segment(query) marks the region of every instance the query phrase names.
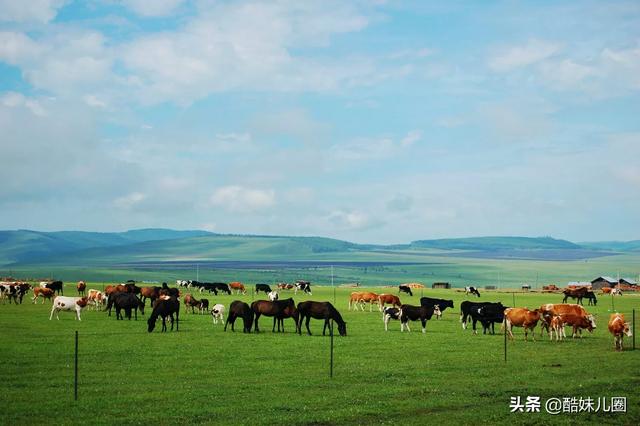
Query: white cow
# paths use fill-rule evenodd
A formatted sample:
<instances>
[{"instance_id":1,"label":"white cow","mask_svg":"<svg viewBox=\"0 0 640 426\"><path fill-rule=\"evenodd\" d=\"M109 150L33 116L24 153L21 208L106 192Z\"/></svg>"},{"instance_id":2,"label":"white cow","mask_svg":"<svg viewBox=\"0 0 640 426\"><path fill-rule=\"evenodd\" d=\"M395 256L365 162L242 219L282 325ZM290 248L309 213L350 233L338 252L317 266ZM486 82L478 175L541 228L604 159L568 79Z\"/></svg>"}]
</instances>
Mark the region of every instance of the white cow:
<instances>
[{"instance_id":1,"label":"white cow","mask_svg":"<svg viewBox=\"0 0 640 426\"><path fill-rule=\"evenodd\" d=\"M91 289L87 292L88 304L93 304L96 310L102 310L103 305L107 302L107 296L99 290Z\"/></svg>"},{"instance_id":2,"label":"white cow","mask_svg":"<svg viewBox=\"0 0 640 426\"><path fill-rule=\"evenodd\" d=\"M80 315L81 311L87 306L87 298L85 297L81 298L75 297L58 296L53 300L53 305L50 316L51 321L54 311L58 320L60 319L58 315L59 311L76 311L76 317L79 321L81 320Z\"/></svg>"},{"instance_id":3,"label":"white cow","mask_svg":"<svg viewBox=\"0 0 640 426\"><path fill-rule=\"evenodd\" d=\"M210 312L211 312L213 323L215 325L219 319L223 324L224 322L224 315L225 309L224 305L220 304L215 304Z\"/></svg>"},{"instance_id":4,"label":"white cow","mask_svg":"<svg viewBox=\"0 0 640 426\"><path fill-rule=\"evenodd\" d=\"M274 301L278 300L279 296L278 292L274 290L269 293L268 292L268 296L270 301Z\"/></svg>"}]
</instances>

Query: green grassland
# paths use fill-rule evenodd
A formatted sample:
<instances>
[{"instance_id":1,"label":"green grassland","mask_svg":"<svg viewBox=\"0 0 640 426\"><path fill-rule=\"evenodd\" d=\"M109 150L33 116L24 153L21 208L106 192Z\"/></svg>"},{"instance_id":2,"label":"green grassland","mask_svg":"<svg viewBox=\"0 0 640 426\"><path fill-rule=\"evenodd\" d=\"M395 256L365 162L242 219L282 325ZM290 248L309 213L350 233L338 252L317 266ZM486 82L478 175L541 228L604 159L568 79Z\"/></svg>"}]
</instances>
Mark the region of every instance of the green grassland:
<instances>
[{"instance_id":1,"label":"green grassland","mask_svg":"<svg viewBox=\"0 0 640 426\"><path fill-rule=\"evenodd\" d=\"M600 297L598 307L586 307L597 316L598 329L583 338L556 343L545 339L524 343L522 331L518 329L515 342L508 343L508 362L504 362L503 335L475 335L461 329L457 310L465 294L451 290L424 290L425 295L454 299L456 309L445 311L443 320L428 322L426 335L415 322L411 333L401 333L397 321L385 333L379 312L348 312L346 300L351 289L335 289L336 305L347 321L348 337L335 337L335 366L333 379L329 379L329 337L321 336L321 321L312 321L313 336L294 334L292 320L286 320L287 333L272 334L270 319L261 318L262 334L232 333L212 324L211 317L181 313L180 332L147 334L145 317L135 321L118 321L104 312L84 311L81 322L75 321L70 313L60 313L60 320L49 321L50 302L34 305L27 300L21 305L0 305L0 350L3 355L3 366L0 370L0 390L4 403L0 415L0 424L75 424L79 423L164 424L501 424L640 424L640 350L628 350L632 339L625 340L626 351L617 354L605 326L611 307L611 297ZM579 414L509 413L509 401L511 396L574 397L627 396L627 414ZM484 292L480 300L497 301L510 305L534 307L547 302L560 302L561 294ZM614 308L630 317L632 308L640 314L640 296L627 294L614 300ZM74 331L79 330L79 401L73 401ZM331 287L313 286L313 296L294 295L295 301L335 299ZM207 296L211 302L228 304L236 298L251 302L253 295ZM418 295L402 297L404 303L419 304ZM76 294L72 286L68 285L64 294ZM88 288L101 288L102 283L90 283ZM513 274L527 270L525 265Z\"/></svg>"}]
</instances>

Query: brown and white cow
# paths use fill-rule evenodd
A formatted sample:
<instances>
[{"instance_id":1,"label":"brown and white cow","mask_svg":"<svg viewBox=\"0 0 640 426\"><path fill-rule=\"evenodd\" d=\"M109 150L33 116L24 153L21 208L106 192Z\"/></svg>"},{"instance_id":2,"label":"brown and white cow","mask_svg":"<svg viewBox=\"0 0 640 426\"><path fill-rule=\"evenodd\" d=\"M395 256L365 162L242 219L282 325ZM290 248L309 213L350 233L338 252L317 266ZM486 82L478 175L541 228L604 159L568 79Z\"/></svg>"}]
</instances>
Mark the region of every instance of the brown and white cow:
<instances>
[{"instance_id":1,"label":"brown and white cow","mask_svg":"<svg viewBox=\"0 0 640 426\"><path fill-rule=\"evenodd\" d=\"M86 283L83 281L79 281L77 284L77 289L78 293L80 296L84 296L85 295Z\"/></svg>"},{"instance_id":2,"label":"brown and white cow","mask_svg":"<svg viewBox=\"0 0 640 426\"><path fill-rule=\"evenodd\" d=\"M370 312L372 312L372 307L374 303L378 303L378 294L371 292L352 292L350 297L349 304L349 310L351 310L352 304L356 310L359 305L362 311L364 311L364 304L369 302L370 308Z\"/></svg>"},{"instance_id":3,"label":"brown and white cow","mask_svg":"<svg viewBox=\"0 0 640 426\"><path fill-rule=\"evenodd\" d=\"M229 284L229 288L232 290L237 290L237 292L238 294L243 293L241 294L246 294L246 289L244 285L240 282L232 282L230 283Z\"/></svg>"},{"instance_id":4,"label":"brown and white cow","mask_svg":"<svg viewBox=\"0 0 640 426\"><path fill-rule=\"evenodd\" d=\"M51 321L54 313L59 321L58 313L61 311L75 311L77 320L81 322L80 314L82 310L86 307L87 303L87 297L81 298L75 297L57 296L54 300L50 316Z\"/></svg>"},{"instance_id":5,"label":"brown and white cow","mask_svg":"<svg viewBox=\"0 0 640 426\"><path fill-rule=\"evenodd\" d=\"M533 310L533 311L526 308L507 308L504 312L504 322L508 333L511 339L514 339L512 331L513 326L524 328L525 337L525 341L528 340L528 331L531 330L533 340L535 340L534 329L542 317L541 311L538 309Z\"/></svg>"},{"instance_id":6,"label":"brown and white cow","mask_svg":"<svg viewBox=\"0 0 640 426\"><path fill-rule=\"evenodd\" d=\"M101 310L107 300L107 296L99 290L93 289L89 289L87 296L88 304L93 304L96 310Z\"/></svg>"},{"instance_id":7,"label":"brown and white cow","mask_svg":"<svg viewBox=\"0 0 640 426\"><path fill-rule=\"evenodd\" d=\"M557 341L563 340L566 336L564 329L564 322L561 315L556 315L551 318L550 327L550 337L552 340L555 332L555 337Z\"/></svg>"},{"instance_id":8,"label":"brown and white cow","mask_svg":"<svg viewBox=\"0 0 640 426\"><path fill-rule=\"evenodd\" d=\"M616 351L623 351L623 339L624 335L631 338L632 334L630 328L629 323L624 321L624 315L619 313L614 313L610 315L610 319L608 324L608 328L611 333L614 337L614 343Z\"/></svg>"},{"instance_id":9,"label":"brown and white cow","mask_svg":"<svg viewBox=\"0 0 640 426\"><path fill-rule=\"evenodd\" d=\"M389 304L393 307L398 307L398 308L402 305L399 297L391 294L379 294L378 297L379 310L382 312L385 305L385 304Z\"/></svg>"}]
</instances>

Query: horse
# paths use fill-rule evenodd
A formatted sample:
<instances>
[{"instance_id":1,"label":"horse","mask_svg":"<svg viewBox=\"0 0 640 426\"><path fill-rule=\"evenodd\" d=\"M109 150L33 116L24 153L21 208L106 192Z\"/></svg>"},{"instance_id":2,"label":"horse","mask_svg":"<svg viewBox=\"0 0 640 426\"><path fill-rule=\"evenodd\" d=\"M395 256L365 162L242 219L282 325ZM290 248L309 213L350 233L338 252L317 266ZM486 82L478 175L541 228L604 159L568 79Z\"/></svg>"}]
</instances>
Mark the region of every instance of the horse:
<instances>
[{"instance_id":1,"label":"horse","mask_svg":"<svg viewBox=\"0 0 640 426\"><path fill-rule=\"evenodd\" d=\"M141 313L144 316L144 304L138 297L131 293L116 293L109 297L107 309L111 310L111 309L115 304L116 314L116 320L123 320L124 318L121 313L121 310L124 309L126 317L131 321L131 312L133 309L135 316L135 320L137 320L137 312L139 308Z\"/></svg>"},{"instance_id":2,"label":"horse","mask_svg":"<svg viewBox=\"0 0 640 426\"><path fill-rule=\"evenodd\" d=\"M278 332L280 332L280 327L282 324L282 332L284 332L284 319L291 317L294 319L297 331L299 321L298 319L299 315L292 298L274 301L259 300L252 303L251 308L255 314L255 323L254 330L257 334L259 331L259 326L258 322L261 315L274 317L274 320L272 332L275 332L276 321L278 325Z\"/></svg>"},{"instance_id":3,"label":"horse","mask_svg":"<svg viewBox=\"0 0 640 426\"><path fill-rule=\"evenodd\" d=\"M171 331L173 331L174 322L174 318L173 314L175 313L176 332L179 330L179 317L180 303L177 297L171 297L163 296L154 303L153 311L148 320L148 332L150 333L154 330L157 318L162 316L162 332L167 332L166 319L169 316L171 323Z\"/></svg>"},{"instance_id":4,"label":"horse","mask_svg":"<svg viewBox=\"0 0 640 426\"><path fill-rule=\"evenodd\" d=\"M329 326L330 319L334 321L338 324L338 329L340 336L347 336L346 323L340 314L330 302L324 302L306 301L298 304L297 309L300 315L300 318L298 324L298 334L301 335L302 321L306 319L305 324L309 335L311 335L309 324L311 318L318 319L324 319L323 336Z\"/></svg>"},{"instance_id":5,"label":"horse","mask_svg":"<svg viewBox=\"0 0 640 426\"><path fill-rule=\"evenodd\" d=\"M226 331L230 322L232 331L236 331L234 329L235 320L239 317L243 319L243 333L251 333L252 324L254 319L254 313L250 306L246 303L239 300L231 302L229 309L229 313L225 324L224 331Z\"/></svg>"}]
</instances>

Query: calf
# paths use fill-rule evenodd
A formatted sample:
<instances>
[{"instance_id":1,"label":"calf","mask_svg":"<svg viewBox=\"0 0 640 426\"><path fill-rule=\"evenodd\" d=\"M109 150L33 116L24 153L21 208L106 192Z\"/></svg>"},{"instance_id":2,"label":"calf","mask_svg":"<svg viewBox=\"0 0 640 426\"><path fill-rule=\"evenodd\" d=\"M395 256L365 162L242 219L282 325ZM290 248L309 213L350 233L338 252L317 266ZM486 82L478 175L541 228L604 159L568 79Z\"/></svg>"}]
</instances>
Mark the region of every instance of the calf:
<instances>
[{"instance_id":1,"label":"calf","mask_svg":"<svg viewBox=\"0 0 640 426\"><path fill-rule=\"evenodd\" d=\"M442 313L447 307L454 308L453 300L447 300L443 299L426 297L422 297L420 300L421 305L428 306L433 306L438 305L440 313L436 315L436 319L441 319Z\"/></svg>"},{"instance_id":2,"label":"calf","mask_svg":"<svg viewBox=\"0 0 640 426\"><path fill-rule=\"evenodd\" d=\"M107 299L106 295L99 291L94 289L90 289L87 294L88 304L94 305L95 310L102 310L102 308Z\"/></svg>"},{"instance_id":3,"label":"calf","mask_svg":"<svg viewBox=\"0 0 640 426\"><path fill-rule=\"evenodd\" d=\"M51 321L54 311L58 320L59 320L58 312L62 311L75 311L77 320L81 321L80 314L81 312L87 304L87 298L58 296L54 299L50 317Z\"/></svg>"},{"instance_id":4,"label":"calf","mask_svg":"<svg viewBox=\"0 0 640 426\"><path fill-rule=\"evenodd\" d=\"M300 280L295 283L294 295L295 293L296 295L298 290L302 291L307 294L312 295L310 286L310 282Z\"/></svg>"},{"instance_id":5,"label":"calf","mask_svg":"<svg viewBox=\"0 0 640 426\"><path fill-rule=\"evenodd\" d=\"M563 322L567 325L571 325L573 328L572 338L575 338L579 332L579 337L582 338L582 329L586 329L591 333L596 327L595 320L594 316L590 314L585 315L567 314L561 314Z\"/></svg>"},{"instance_id":6,"label":"calf","mask_svg":"<svg viewBox=\"0 0 640 426\"><path fill-rule=\"evenodd\" d=\"M534 329L541 318L541 313L539 309L536 309L532 311L525 308L509 308L504 311L504 324L511 339L514 339L512 331L513 326L524 328L525 337L525 341L528 340L528 331L531 330L533 340L535 341Z\"/></svg>"},{"instance_id":7,"label":"calf","mask_svg":"<svg viewBox=\"0 0 640 426\"><path fill-rule=\"evenodd\" d=\"M266 294L269 294L272 290L268 284L265 284L259 283L255 285L255 292L256 294L262 291L263 292Z\"/></svg>"},{"instance_id":8,"label":"calf","mask_svg":"<svg viewBox=\"0 0 640 426\"><path fill-rule=\"evenodd\" d=\"M563 340L566 336L564 330L564 323L560 315L556 315L551 318L550 325L550 339L553 339L554 332L556 337L556 341Z\"/></svg>"},{"instance_id":9,"label":"calf","mask_svg":"<svg viewBox=\"0 0 640 426\"><path fill-rule=\"evenodd\" d=\"M194 311L195 307L199 306L200 302L200 301L196 299L189 293L187 293L184 298L184 303L187 310L190 306L193 315Z\"/></svg>"},{"instance_id":10,"label":"calf","mask_svg":"<svg viewBox=\"0 0 640 426\"><path fill-rule=\"evenodd\" d=\"M218 323L218 319L222 324L224 321L224 315L225 309L224 305L220 304L215 304L210 312L212 316L212 320L214 325ZM232 327L233 329L233 324Z\"/></svg>"},{"instance_id":11,"label":"calf","mask_svg":"<svg viewBox=\"0 0 640 426\"><path fill-rule=\"evenodd\" d=\"M411 287L410 287L406 285L399 285L399 293L402 292L403 292L409 295L409 296L413 296L412 290Z\"/></svg>"},{"instance_id":12,"label":"calf","mask_svg":"<svg viewBox=\"0 0 640 426\"><path fill-rule=\"evenodd\" d=\"M400 314L401 312L399 308L393 307L386 307L383 309L383 313L382 317L385 328L385 331L388 331L388 324L391 319L398 320L400 319Z\"/></svg>"},{"instance_id":13,"label":"calf","mask_svg":"<svg viewBox=\"0 0 640 426\"><path fill-rule=\"evenodd\" d=\"M608 328L610 332L614 337L614 345L616 351L623 351L623 339L624 335L631 338L632 334L629 325L629 323L624 321L624 315L619 313L614 313L610 315L610 319L608 324Z\"/></svg>"},{"instance_id":14,"label":"calf","mask_svg":"<svg viewBox=\"0 0 640 426\"><path fill-rule=\"evenodd\" d=\"M406 328L410 333L409 321L413 321L420 320L422 325L422 332L426 334L426 322L431 319L434 314L440 311L437 305L433 307L425 306L401 305L400 312L401 332Z\"/></svg>"}]
</instances>

